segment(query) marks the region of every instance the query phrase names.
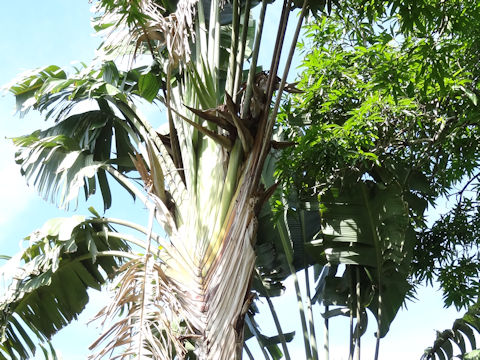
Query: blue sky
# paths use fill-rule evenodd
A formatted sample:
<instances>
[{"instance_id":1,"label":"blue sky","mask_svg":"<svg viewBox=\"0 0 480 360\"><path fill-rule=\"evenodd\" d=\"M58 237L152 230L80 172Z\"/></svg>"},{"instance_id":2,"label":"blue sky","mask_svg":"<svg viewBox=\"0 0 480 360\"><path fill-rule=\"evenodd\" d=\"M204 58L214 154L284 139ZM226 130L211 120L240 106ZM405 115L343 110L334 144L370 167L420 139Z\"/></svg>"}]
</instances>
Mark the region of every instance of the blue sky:
<instances>
[{"instance_id":1,"label":"blue sky","mask_svg":"<svg viewBox=\"0 0 480 360\"><path fill-rule=\"evenodd\" d=\"M0 84L5 84L24 70L52 64L68 67L74 61L90 61L100 40L92 36L90 4L85 0L56 0L36 1L18 0L3 3L0 15ZM24 134L45 126L41 116L32 113L21 119L14 115L14 100L11 95L0 97L0 150L2 154L0 160L0 254L13 254L18 250L21 239L40 226L49 218L70 215L45 202L26 184L13 160L13 149L9 137ZM381 359L418 359L424 348L431 344L434 338L434 329L441 330L450 326L457 316L456 312L442 308L441 294L431 289L421 289L418 298L422 301L408 305L409 311L402 311L381 346ZM61 332L54 340L55 347L62 352L65 360L86 359L87 348L97 333L95 326L84 327L85 322L99 309L97 305L105 299L97 293L92 293L93 304L74 326ZM289 290L289 296L279 302L278 308L285 331L296 331L298 340L293 348L292 358L302 358L303 343L299 337L300 330L295 328L298 317L293 293ZM133 216L141 223L145 223L142 208L120 194L114 201L110 215L125 218ZM345 359L348 348L346 337L340 336L348 326L346 321L332 321L332 360ZM364 359L373 358L374 341L372 328L363 338ZM266 330L272 327L270 318L266 316L260 319L262 327ZM273 29L277 22L267 18L266 30ZM78 213L87 214L84 204L79 206ZM268 52L268 44L273 41L267 38L264 54ZM316 319L320 321L319 308L315 308ZM101 211L101 206L97 200L93 205ZM266 16L273 14L270 9Z\"/></svg>"},{"instance_id":2,"label":"blue sky","mask_svg":"<svg viewBox=\"0 0 480 360\"><path fill-rule=\"evenodd\" d=\"M50 0L46 2L20 1L5 3L0 14L0 29L1 33L0 50L0 85L9 82L21 72L32 68L51 64L68 65L73 60L82 60L87 61L92 58L99 39L94 39L91 35L89 5L87 1L54 1ZM45 125L40 116L32 113L22 119L14 115L14 101L13 96L7 95L0 98L0 148L3 155L0 160L3 186L1 186L0 197L5 200L0 207L0 225L2 229L0 236L0 250L11 252L18 247L18 241L32 229L38 227L48 218L58 213L54 207L46 204L28 188L25 187L14 164L11 143L6 137L22 135Z\"/></svg>"}]
</instances>

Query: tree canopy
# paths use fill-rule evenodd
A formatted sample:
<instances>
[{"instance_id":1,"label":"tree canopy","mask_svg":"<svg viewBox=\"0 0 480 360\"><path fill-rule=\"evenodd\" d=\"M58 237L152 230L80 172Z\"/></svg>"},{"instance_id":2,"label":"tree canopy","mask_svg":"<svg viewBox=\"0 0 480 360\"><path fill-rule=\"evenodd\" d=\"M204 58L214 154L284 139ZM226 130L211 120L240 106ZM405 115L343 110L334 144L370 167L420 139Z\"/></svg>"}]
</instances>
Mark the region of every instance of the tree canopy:
<instances>
[{"instance_id":1,"label":"tree canopy","mask_svg":"<svg viewBox=\"0 0 480 360\"><path fill-rule=\"evenodd\" d=\"M379 8L370 3L360 8L354 2L338 7L331 15L318 18L307 26L306 40L300 45L304 58L301 80L298 86L305 94L289 97L284 104L281 126L285 139L297 144L283 152L277 173L288 193L305 200L319 198L323 223L334 229L323 231L315 244L324 248L330 262L363 266L368 276L359 278L367 293L382 286L384 300L391 305L384 327L391 321L405 297L414 296L415 287L424 281L438 280L444 295L445 305L463 309L477 302L479 266L477 248L479 130L478 93L478 35L476 31L478 3L472 2L433 2L411 4L410 12L406 12L393 1L391 8ZM450 211L431 224L426 222L426 211L429 206L433 208L441 197L448 197L453 205ZM363 236L370 238L372 225L383 248L377 262L368 259L368 254L373 254ZM332 278L337 287L343 282L346 289L354 274L346 270L342 277ZM359 301L375 312L375 304L368 297ZM375 280L367 273L374 268L383 268ZM338 303L337 295L327 294L327 302ZM348 290L341 304L348 304ZM379 222L372 224L369 217Z\"/></svg>"}]
</instances>

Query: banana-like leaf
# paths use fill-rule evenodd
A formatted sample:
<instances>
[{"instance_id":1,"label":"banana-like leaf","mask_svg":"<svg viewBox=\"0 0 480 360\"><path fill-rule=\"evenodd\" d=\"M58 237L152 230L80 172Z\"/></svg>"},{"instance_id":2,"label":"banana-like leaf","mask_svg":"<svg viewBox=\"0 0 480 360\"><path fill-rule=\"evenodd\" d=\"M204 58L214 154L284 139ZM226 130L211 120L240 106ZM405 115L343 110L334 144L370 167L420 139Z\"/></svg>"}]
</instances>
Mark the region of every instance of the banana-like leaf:
<instances>
[{"instance_id":1,"label":"banana-like leaf","mask_svg":"<svg viewBox=\"0 0 480 360\"><path fill-rule=\"evenodd\" d=\"M66 78L66 72L58 66L52 65L21 74L21 78L13 80L11 85L6 87L16 96L16 102L17 110L21 115L25 115L30 109L35 108L36 101L35 97L36 93L40 90L48 79L54 79L58 81L65 80ZM56 89L61 90L60 86Z\"/></svg>"},{"instance_id":2,"label":"banana-like leaf","mask_svg":"<svg viewBox=\"0 0 480 360\"><path fill-rule=\"evenodd\" d=\"M57 202L62 207L68 207L69 202L77 199L79 190L83 188L86 198L95 193L98 183L102 193L105 210L111 206L111 195L107 180L102 166L106 161L117 163L119 170L127 171L134 168L127 154L132 151L133 146L130 142L120 119L101 110L96 110L71 116L50 128L43 131L36 131L31 134L13 139L14 143L18 148L16 155L16 162L21 165L22 173L36 188L45 199ZM110 156L113 150L111 140L115 133L117 158Z\"/></svg>"},{"instance_id":3,"label":"banana-like leaf","mask_svg":"<svg viewBox=\"0 0 480 360\"><path fill-rule=\"evenodd\" d=\"M119 71L113 62L106 62L100 67L91 69L84 67L69 77L61 68L53 66L27 73L8 89L16 96L21 111L25 112L32 108L47 112L46 117L53 117L57 123L49 129L13 139L19 148L16 161L22 165L22 172L33 181L40 193L46 198L58 202L60 206L67 207L69 201L76 199L78 190L83 187L87 198L96 192L96 187L100 186L106 210L111 204L111 194L106 174L101 165L105 163L114 164L121 174L135 169L129 156L142 149L140 144L150 138L158 148L162 146L160 139L150 126L140 120L128 99L136 94L150 101L157 95L160 83L151 68L143 67L124 72ZM81 104L86 104L93 110L75 114L71 113ZM168 156L163 165L168 164Z\"/></svg>"},{"instance_id":4,"label":"banana-like leaf","mask_svg":"<svg viewBox=\"0 0 480 360\"><path fill-rule=\"evenodd\" d=\"M307 246L311 255L316 257L317 261L322 262L326 260L331 264L343 264L359 266L363 269L361 273L362 303L377 317L380 324L380 336L385 336L410 287L407 280L412 253L413 239L408 217L408 207L402 196L401 187L395 184L383 185L367 181L332 190L320 198L322 221L322 228L315 239ZM334 282L327 280L322 299L328 303L348 305L350 274L348 270ZM345 284L341 292L338 287L341 282ZM379 302L382 307L379 312Z\"/></svg>"},{"instance_id":5,"label":"banana-like leaf","mask_svg":"<svg viewBox=\"0 0 480 360\"><path fill-rule=\"evenodd\" d=\"M468 308L468 310L463 317L455 320L451 329L447 329L441 332L437 332L437 336L433 345L425 350L421 358L423 360L448 359L456 357L464 359L477 359L479 355L477 348L476 337L480 332L480 304L476 303Z\"/></svg>"},{"instance_id":6,"label":"banana-like leaf","mask_svg":"<svg viewBox=\"0 0 480 360\"><path fill-rule=\"evenodd\" d=\"M50 220L41 228L25 239L29 244L27 248L6 262L0 269L0 276L4 281L5 290L0 298L0 359L26 359L35 353L36 346L30 336L35 335L40 342L46 342L50 337L69 323L81 313L88 301L87 290L91 288L99 290L106 280L105 276L112 276L120 261L111 256L100 256L106 251L113 251L121 260L121 254L129 249L126 243L115 238L107 238L97 235L99 231L104 230L106 225L90 221L80 216L69 218L59 218Z\"/></svg>"},{"instance_id":7,"label":"banana-like leaf","mask_svg":"<svg viewBox=\"0 0 480 360\"><path fill-rule=\"evenodd\" d=\"M55 350L50 342L47 343L48 347L42 344L38 344L41 349L45 358L45 360L58 360L58 358Z\"/></svg>"},{"instance_id":8,"label":"banana-like leaf","mask_svg":"<svg viewBox=\"0 0 480 360\"><path fill-rule=\"evenodd\" d=\"M316 263L326 264L325 259L315 262L321 257L319 255L312 257L307 247L313 239L315 234L320 230L321 222L320 213L317 211L309 211L298 209L294 210L290 209L286 211L285 217L280 217L272 213L271 204L267 202L263 207L258 218L259 225L258 226L256 248L256 266L261 275L263 285L268 289L270 296L277 296L281 294L283 289L282 282L291 274L289 269L288 260L281 242L281 237L286 236L292 248L292 264L297 272ZM261 285L257 283L259 279L253 279L253 288L260 293L258 294L265 295ZM297 207L299 203L292 203L291 205Z\"/></svg>"},{"instance_id":9,"label":"banana-like leaf","mask_svg":"<svg viewBox=\"0 0 480 360\"><path fill-rule=\"evenodd\" d=\"M302 211L299 206L305 206L294 200L287 204L287 210L284 217L272 212L275 205L275 200L265 202L258 216L258 225L256 245L256 267L261 277L263 285L258 283L259 279L254 278L252 287L261 295L265 295L264 286L268 291L270 296L279 296L284 289L282 283L290 274L288 257L283 248L281 237L287 237L292 249L292 264L297 271L313 264L313 258L307 255L305 246L310 243L321 227L321 219L319 211ZM274 185L275 153L272 153L266 160L261 178L265 188L270 188Z\"/></svg>"},{"instance_id":10,"label":"banana-like leaf","mask_svg":"<svg viewBox=\"0 0 480 360\"><path fill-rule=\"evenodd\" d=\"M108 95L126 102L129 97L138 96L150 101L156 96L161 85L157 77L152 74L152 67L143 66L126 71L119 71L113 61L107 61L98 66L88 67L84 64L72 74L67 74L65 70L55 65L39 68L22 74L5 87L16 97L17 110L22 116L32 109L45 113L46 118L52 118L57 122L64 120L80 103L92 107L92 100L97 101L100 108L106 112L106 106L99 102ZM153 67L159 67L154 62Z\"/></svg>"},{"instance_id":11,"label":"banana-like leaf","mask_svg":"<svg viewBox=\"0 0 480 360\"><path fill-rule=\"evenodd\" d=\"M269 296L278 296L282 294L284 287L282 283L290 274L287 259L280 243L278 231L275 226L270 208L270 204L266 203L263 207L258 219L259 223L257 233L257 238L255 250L256 254L256 267L261 277L261 280L256 277L253 280L252 288L264 297L266 294L264 289L267 289Z\"/></svg>"},{"instance_id":12,"label":"banana-like leaf","mask_svg":"<svg viewBox=\"0 0 480 360\"><path fill-rule=\"evenodd\" d=\"M282 220L277 217L275 227L269 207L265 206L259 216L259 225L257 245L257 267L262 277L263 285L274 295L280 294L282 287L281 283L289 274L287 260L278 239L282 236L282 232L288 234L293 251L293 262L297 271L312 264L329 265L347 264L361 267L360 275L361 287L361 304L371 310L374 315L378 317L379 294L381 298L380 336L385 336L398 310L403 303L410 286L407 280L412 253L413 238L408 219L408 209L399 188L395 184L388 187L377 185L371 182L364 183L360 182L340 191L333 190L321 197L319 206L309 202L308 208L294 200ZM341 276L327 275L320 285L315 298L328 305L345 306L353 306L352 310L356 311L350 300L352 277L350 269ZM262 295L262 288L254 281L254 288ZM366 326L366 322L361 329L363 334Z\"/></svg>"}]
</instances>

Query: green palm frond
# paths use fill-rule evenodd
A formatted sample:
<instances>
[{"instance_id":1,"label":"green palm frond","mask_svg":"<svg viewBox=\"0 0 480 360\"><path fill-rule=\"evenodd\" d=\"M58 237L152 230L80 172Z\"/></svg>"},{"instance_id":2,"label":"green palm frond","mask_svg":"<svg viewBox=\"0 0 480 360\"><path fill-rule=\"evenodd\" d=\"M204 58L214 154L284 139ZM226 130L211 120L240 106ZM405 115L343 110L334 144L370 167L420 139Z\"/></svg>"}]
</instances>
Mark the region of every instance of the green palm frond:
<instances>
[{"instance_id":1,"label":"green palm frond","mask_svg":"<svg viewBox=\"0 0 480 360\"><path fill-rule=\"evenodd\" d=\"M14 143L18 148L16 155L16 160L27 180L33 184L44 198L59 203L61 207L67 207L70 201L77 199L79 190L83 188L86 198L95 193L98 182L102 193L105 209L109 208L111 204L111 195L105 172L101 166L107 162L117 165L120 171L128 171L134 169L127 154L132 153L134 148L130 141L121 119L117 118L113 113L100 110L95 110L76 115L72 115L49 129L13 139ZM116 144L115 149L112 144L112 136ZM111 156L114 149L117 157Z\"/></svg>"},{"instance_id":2,"label":"green palm frond","mask_svg":"<svg viewBox=\"0 0 480 360\"><path fill-rule=\"evenodd\" d=\"M75 200L79 189L83 187L86 198L95 193L97 182L102 192L105 208L109 208L111 204L110 190L103 165L107 164L114 165L121 174L135 169L129 156L140 151L145 159L149 157L143 145L149 138L156 149L155 153L163 158L164 173L170 184L170 192L180 206L183 191L175 167L168 154L169 150L152 127L139 116L129 98L134 97L141 97L151 101L162 84L147 68L139 68L124 72L119 71L112 62L107 62L97 70L85 68L70 76L56 67L51 67L24 75L17 84L9 87L25 113L31 108L46 112L46 117L53 117L57 123L49 129L14 139L15 143L19 148L16 161L22 165L22 171L28 178L32 178L36 187L42 195L58 201L60 205L67 207L70 200ZM83 103L95 110L85 111L78 114L71 114Z\"/></svg>"},{"instance_id":3,"label":"green palm frond","mask_svg":"<svg viewBox=\"0 0 480 360\"><path fill-rule=\"evenodd\" d=\"M384 186L368 182L351 185L345 184L339 189L333 189L319 198L306 202L291 198L290 201L283 199L282 211L274 217L266 207L260 212L257 249L257 266L262 278L263 284L272 294L279 293L282 287L281 283L290 273L289 266L297 271L313 264L335 266L341 264L348 265L342 276L335 276L335 270L318 282L317 291L313 298L336 308L331 308L325 317L354 314L357 304L351 303L352 281L356 281L355 267L360 268L362 319L359 319L362 333L366 330L366 322L365 309L369 309L378 319L380 326L379 336L385 336L398 310L402 305L411 287L408 281L414 238L409 222L407 204L403 198L400 187L394 184ZM254 289L263 295L262 287L254 281ZM282 251L281 237L290 251ZM269 179L265 170L265 179Z\"/></svg>"},{"instance_id":4,"label":"green palm frond","mask_svg":"<svg viewBox=\"0 0 480 360\"><path fill-rule=\"evenodd\" d=\"M4 279L4 291L0 299L0 329L1 339L0 358L25 359L35 353L35 347L30 337L32 332L42 342L46 342L50 337L77 317L88 302L87 290L91 288L99 290L106 281L106 277L113 275L122 258L128 254L129 248L125 242L116 238L107 239L98 233L110 228L106 225L80 216L50 220L41 228L25 239L28 243L28 247L5 263L0 269L0 278Z\"/></svg>"},{"instance_id":5,"label":"green palm frond","mask_svg":"<svg viewBox=\"0 0 480 360\"><path fill-rule=\"evenodd\" d=\"M46 67L37 69L23 73L17 78L13 80L10 84L6 85L6 88L14 94L16 98L16 107L20 115L25 115L30 109L35 108L35 102L36 104L35 96L49 79L62 80L66 79L66 72L58 66L52 65Z\"/></svg>"},{"instance_id":6,"label":"green palm frond","mask_svg":"<svg viewBox=\"0 0 480 360\"><path fill-rule=\"evenodd\" d=\"M454 357L458 357L464 359L476 359L478 355L476 337L480 332L480 304L477 303L469 307L468 310L463 317L455 320L451 329L447 329L441 332L437 332L437 337L432 347L427 348L421 358L423 360L450 359Z\"/></svg>"},{"instance_id":7,"label":"green palm frond","mask_svg":"<svg viewBox=\"0 0 480 360\"><path fill-rule=\"evenodd\" d=\"M104 100L113 98L128 103L134 97L140 97L150 101L154 99L162 85L158 72L158 65L143 66L125 71L120 71L113 61L105 61L99 65L94 63L90 67L83 64L70 75L63 69L54 65L36 69L22 74L5 87L16 97L17 109L22 116L32 109L45 113L46 120L51 118L56 122L62 121L73 112L84 112L84 108L78 108L79 105L86 105L90 108L98 108L107 112L111 111Z\"/></svg>"},{"instance_id":8,"label":"green palm frond","mask_svg":"<svg viewBox=\"0 0 480 360\"><path fill-rule=\"evenodd\" d=\"M377 318L379 325L379 336L383 337L388 331L390 325L410 289L407 279L409 274L412 254L413 239L408 217L408 207L402 195L400 186L395 184L383 185L367 181L349 187L345 186L341 189L335 189L321 197L322 229L310 245L312 256L323 254L318 260L324 258L332 265L342 264L360 266L364 272L362 276L362 296L365 307L370 309ZM343 305L348 305L349 281L350 274L347 270L342 277L330 278L323 295L323 301L329 303L338 303L339 288L345 288ZM347 283L347 287L341 285Z\"/></svg>"}]
</instances>

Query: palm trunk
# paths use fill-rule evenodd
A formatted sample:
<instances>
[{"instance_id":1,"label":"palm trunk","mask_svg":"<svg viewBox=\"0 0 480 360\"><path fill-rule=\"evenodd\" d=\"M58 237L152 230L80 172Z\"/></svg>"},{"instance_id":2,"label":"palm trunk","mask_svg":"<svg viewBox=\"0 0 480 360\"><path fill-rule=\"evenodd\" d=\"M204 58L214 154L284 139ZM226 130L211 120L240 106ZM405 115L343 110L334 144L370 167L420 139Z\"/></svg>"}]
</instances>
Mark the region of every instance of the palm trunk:
<instances>
[{"instance_id":1,"label":"palm trunk","mask_svg":"<svg viewBox=\"0 0 480 360\"><path fill-rule=\"evenodd\" d=\"M158 295L154 302L161 303L163 309L157 316L158 328L166 329L168 339L157 347L160 354L169 355L173 346L179 358L185 355L187 342L194 343L196 356L202 360L221 360L242 359L244 319L252 299L250 289L255 260L254 245L256 237L258 212L274 188L265 190L259 182L264 162L271 148L270 142L278 104L270 117L270 106L277 80L278 58L273 64L271 73L266 76L267 88L260 88L257 82L256 65L267 2L263 1L261 15L256 34L250 70L242 102L236 100L237 94L224 94L220 84L220 45L219 0L212 0L210 9L203 9L203 2L179 2L178 9L198 9L197 23L186 31L195 31L197 44L191 59L173 57L181 51L168 43L170 56L162 65L166 77L164 96L168 117L168 135L162 135L170 141L167 145L135 115L130 121L136 121L138 130L148 146L142 155L150 171L142 170L143 162L137 159L136 165L146 184L155 184L148 193L154 204L158 222L165 228L170 242L163 247L169 259L159 258ZM244 59L236 59L231 55L228 90L236 89ZM284 32L291 3L285 0L274 57L280 58ZM158 16L159 31L169 31L159 13L154 11L150 14L152 19ZM174 64L178 65L177 59L181 62L182 79L173 79ZM246 39L242 37L238 44L232 41L232 48L245 49ZM277 96L280 99L288 71L288 63ZM146 317L146 296L139 307L139 313ZM186 330L176 331L172 325L187 322ZM255 102L258 113L251 113L251 102ZM234 41L239 32L238 27L234 26ZM210 12L208 28L205 15ZM240 15L239 9L234 9L235 17ZM183 19L177 9L177 19ZM249 19L247 6L245 19ZM305 13L305 8L300 19L300 24ZM293 53L294 43L288 62Z\"/></svg>"},{"instance_id":2,"label":"palm trunk","mask_svg":"<svg viewBox=\"0 0 480 360\"><path fill-rule=\"evenodd\" d=\"M252 175L261 164L255 161L258 157L258 151L253 150L246 158L245 169L241 174L223 225L217 239L211 241L200 261L195 267L194 272L198 274L196 287L200 296L196 295L191 296L184 304L186 311L192 314L199 313L195 327L200 336L197 342L199 359L241 359L243 344L244 318L252 299L249 291L253 274L255 258L253 246L257 229L257 211L262 200L260 190L255 179ZM217 243L221 244L216 248Z\"/></svg>"},{"instance_id":3,"label":"palm trunk","mask_svg":"<svg viewBox=\"0 0 480 360\"><path fill-rule=\"evenodd\" d=\"M211 266L204 280L204 285L208 287L205 298L205 329L203 353L199 358L203 359L241 359L243 340L244 318L252 299L249 292L255 259L252 243L255 237L257 222L253 209L254 198L242 187L236 202L227 220L228 225L218 257Z\"/></svg>"}]
</instances>

